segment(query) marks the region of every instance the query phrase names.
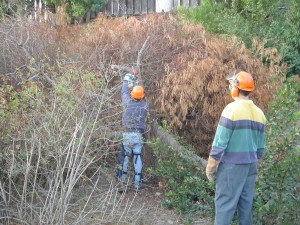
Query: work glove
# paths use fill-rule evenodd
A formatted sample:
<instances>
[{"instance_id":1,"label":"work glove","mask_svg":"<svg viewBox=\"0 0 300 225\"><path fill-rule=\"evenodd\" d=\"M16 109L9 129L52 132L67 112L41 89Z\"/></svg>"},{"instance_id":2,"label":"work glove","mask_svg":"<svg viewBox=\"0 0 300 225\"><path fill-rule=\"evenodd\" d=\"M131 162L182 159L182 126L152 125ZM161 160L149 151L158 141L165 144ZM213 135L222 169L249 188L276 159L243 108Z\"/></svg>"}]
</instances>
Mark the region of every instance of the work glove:
<instances>
[{"instance_id":1,"label":"work glove","mask_svg":"<svg viewBox=\"0 0 300 225\"><path fill-rule=\"evenodd\" d=\"M123 79L125 81L131 82L135 80L135 75L128 73L126 73Z\"/></svg>"},{"instance_id":2,"label":"work glove","mask_svg":"<svg viewBox=\"0 0 300 225\"><path fill-rule=\"evenodd\" d=\"M135 75L128 73L126 74L125 75L123 79L124 81L128 81L128 85L131 89L132 88L136 85L136 79Z\"/></svg>"},{"instance_id":3,"label":"work glove","mask_svg":"<svg viewBox=\"0 0 300 225\"><path fill-rule=\"evenodd\" d=\"M210 156L209 156L206 168L206 175L209 181L211 182L215 181L216 177L216 171L219 164L219 161L216 160Z\"/></svg>"}]
</instances>

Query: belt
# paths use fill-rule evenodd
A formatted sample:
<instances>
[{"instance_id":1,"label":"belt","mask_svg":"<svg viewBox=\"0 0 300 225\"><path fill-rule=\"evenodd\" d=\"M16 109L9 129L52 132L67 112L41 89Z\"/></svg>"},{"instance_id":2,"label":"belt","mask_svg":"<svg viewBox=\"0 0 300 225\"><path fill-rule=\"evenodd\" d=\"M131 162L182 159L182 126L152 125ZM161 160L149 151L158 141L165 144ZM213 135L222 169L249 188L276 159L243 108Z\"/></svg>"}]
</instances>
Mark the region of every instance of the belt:
<instances>
[{"instance_id":1,"label":"belt","mask_svg":"<svg viewBox=\"0 0 300 225\"><path fill-rule=\"evenodd\" d=\"M127 132L133 132L144 133L144 129L140 128L124 128L124 131Z\"/></svg>"}]
</instances>

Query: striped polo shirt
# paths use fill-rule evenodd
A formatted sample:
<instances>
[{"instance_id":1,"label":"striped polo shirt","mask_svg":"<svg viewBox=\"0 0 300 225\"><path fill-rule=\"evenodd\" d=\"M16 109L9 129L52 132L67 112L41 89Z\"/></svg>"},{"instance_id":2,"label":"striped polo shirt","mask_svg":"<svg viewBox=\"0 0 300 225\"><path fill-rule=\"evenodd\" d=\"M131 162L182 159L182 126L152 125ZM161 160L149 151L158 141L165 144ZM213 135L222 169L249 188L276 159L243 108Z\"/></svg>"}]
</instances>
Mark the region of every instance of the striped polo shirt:
<instances>
[{"instance_id":1,"label":"striped polo shirt","mask_svg":"<svg viewBox=\"0 0 300 225\"><path fill-rule=\"evenodd\" d=\"M242 164L246 164L256 162L263 155L265 143L265 129L266 119L262 110L255 105L252 100L236 100L226 106L222 113L213 142L210 156L225 163Z\"/></svg>"}]
</instances>

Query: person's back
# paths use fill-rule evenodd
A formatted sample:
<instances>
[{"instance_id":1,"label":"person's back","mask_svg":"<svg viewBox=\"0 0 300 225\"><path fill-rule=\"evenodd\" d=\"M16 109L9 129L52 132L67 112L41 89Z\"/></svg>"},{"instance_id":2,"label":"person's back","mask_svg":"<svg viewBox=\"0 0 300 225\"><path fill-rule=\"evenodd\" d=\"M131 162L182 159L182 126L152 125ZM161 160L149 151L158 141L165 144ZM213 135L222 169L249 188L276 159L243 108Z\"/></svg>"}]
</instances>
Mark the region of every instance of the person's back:
<instances>
[{"instance_id":1,"label":"person's back","mask_svg":"<svg viewBox=\"0 0 300 225\"><path fill-rule=\"evenodd\" d=\"M132 129L139 129L143 133L145 129L145 123L148 111L148 104L144 99L138 100L133 99L131 98L127 98L123 104L124 112L123 110L122 119L122 126L123 128Z\"/></svg>"},{"instance_id":2,"label":"person's back","mask_svg":"<svg viewBox=\"0 0 300 225\"><path fill-rule=\"evenodd\" d=\"M219 121L206 168L206 174L209 181L213 181L216 176L215 209L215 225L229 225L233 218L235 211L237 211L239 225L252 225L252 208L254 193L255 181L257 174L257 162L263 155L265 143L265 126L266 120L263 112L249 99L249 95L254 89L254 81L251 74L242 71L229 78L231 94L235 101L227 105L223 111Z\"/></svg>"},{"instance_id":3,"label":"person's back","mask_svg":"<svg viewBox=\"0 0 300 225\"><path fill-rule=\"evenodd\" d=\"M140 189L141 185L142 175L142 150L144 142L143 134L145 133L146 125L146 120L148 112L148 103L144 99L144 88L138 85L134 86L130 94L128 84L131 83L134 78L133 74L126 74L123 83L121 93L122 102L123 108L122 120L123 138L119 158L117 172L117 180L121 182L122 186L123 187L118 190L123 191L124 186L127 182L128 174L127 176L128 169L129 159L131 155L133 155L134 177L134 185L136 189Z\"/></svg>"},{"instance_id":4,"label":"person's back","mask_svg":"<svg viewBox=\"0 0 300 225\"><path fill-rule=\"evenodd\" d=\"M265 117L262 111L254 104L252 100L237 100L227 105L223 111L219 124L219 129L217 130L216 137L222 132L229 133L226 135L230 135L230 138L226 144L226 146L221 142L225 140L216 138L215 137L213 144L211 155L216 159L221 159L222 162L241 164L257 162L258 158L260 158L262 154L264 147L264 135L260 135L264 132L265 126Z\"/></svg>"}]
</instances>

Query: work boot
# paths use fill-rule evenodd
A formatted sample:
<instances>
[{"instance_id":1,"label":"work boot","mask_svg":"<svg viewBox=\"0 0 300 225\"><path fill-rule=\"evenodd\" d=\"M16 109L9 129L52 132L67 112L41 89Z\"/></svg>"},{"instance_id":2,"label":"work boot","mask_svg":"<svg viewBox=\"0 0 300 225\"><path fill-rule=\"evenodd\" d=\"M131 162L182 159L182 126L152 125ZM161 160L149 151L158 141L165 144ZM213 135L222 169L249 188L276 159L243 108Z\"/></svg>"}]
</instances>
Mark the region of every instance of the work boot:
<instances>
[{"instance_id":1,"label":"work boot","mask_svg":"<svg viewBox=\"0 0 300 225\"><path fill-rule=\"evenodd\" d=\"M126 191L128 182L128 178L126 174L124 174L119 178L118 179L117 188L118 192L122 193Z\"/></svg>"},{"instance_id":2,"label":"work boot","mask_svg":"<svg viewBox=\"0 0 300 225\"><path fill-rule=\"evenodd\" d=\"M128 176L125 174L123 174L119 179L120 182L124 184L126 184L128 181Z\"/></svg>"},{"instance_id":3,"label":"work boot","mask_svg":"<svg viewBox=\"0 0 300 225\"><path fill-rule=\"evenodd\" d=\"M141 183L139 182L134 182L134 186L133 184L134 188L134 190L138 191L141 190Z\"/></svg>"},{"instance_id":4,"label":"work boot","mask_svg":"<svg viewBox=\"0 0 300 225\"><path fill-rule=\"evenodd\" d=\"M119 193L122 193L126 191L126 184L122 182L118 182L116 185L116 188Z\"/></svg>"}]
</instances>

